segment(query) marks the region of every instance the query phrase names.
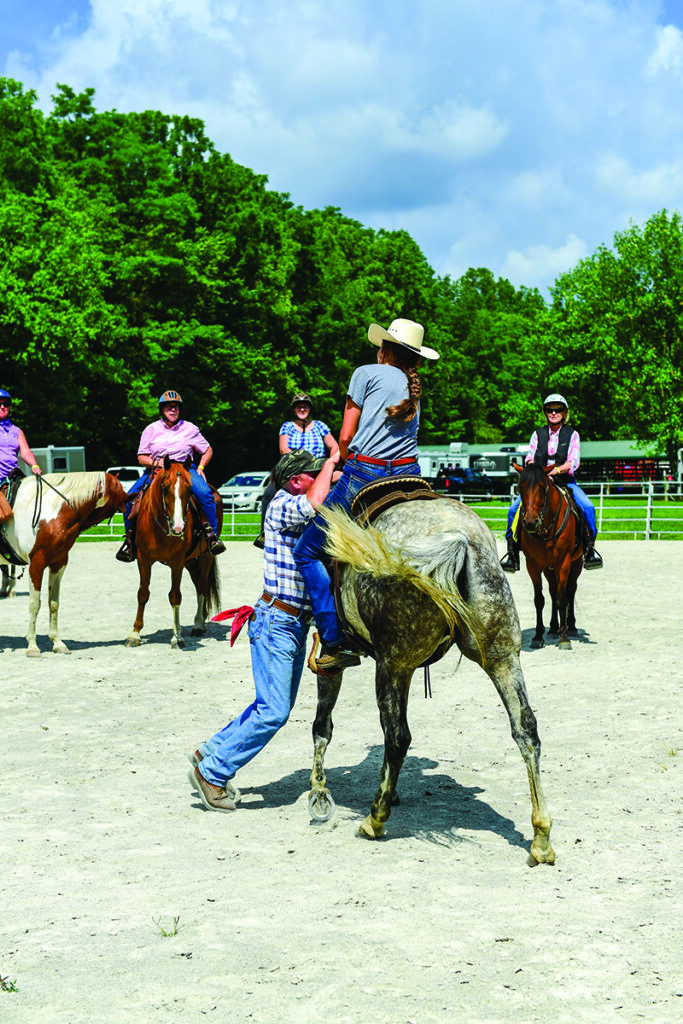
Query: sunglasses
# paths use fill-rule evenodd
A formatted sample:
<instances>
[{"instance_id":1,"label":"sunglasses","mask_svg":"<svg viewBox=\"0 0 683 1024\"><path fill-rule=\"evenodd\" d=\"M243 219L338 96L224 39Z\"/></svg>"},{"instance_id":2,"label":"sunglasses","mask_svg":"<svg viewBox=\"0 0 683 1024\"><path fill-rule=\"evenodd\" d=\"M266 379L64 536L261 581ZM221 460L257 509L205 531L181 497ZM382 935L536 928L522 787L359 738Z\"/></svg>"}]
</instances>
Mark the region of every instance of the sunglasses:
<instances>
[{"instance_id":1,"label":"sunglasses","mask_svg":"<svg viewBox=\"0 0 683 1024\"><path fill-rule=\"evenodd\" d=\"M9 408L11 404L12 403L8 400L0 399L0 407L5 407Z\"/></svg>"},{"instance_id":2,"label":"sunglasses","mask_svg":"<svg viewBox=\"0 0 683 1024\"><path fill-rule=\"evenodd\" d=\"M545 409L548 414L563 414L565 410L564 411L564 407L553 407Z\"/></svg>"}]
</instances>

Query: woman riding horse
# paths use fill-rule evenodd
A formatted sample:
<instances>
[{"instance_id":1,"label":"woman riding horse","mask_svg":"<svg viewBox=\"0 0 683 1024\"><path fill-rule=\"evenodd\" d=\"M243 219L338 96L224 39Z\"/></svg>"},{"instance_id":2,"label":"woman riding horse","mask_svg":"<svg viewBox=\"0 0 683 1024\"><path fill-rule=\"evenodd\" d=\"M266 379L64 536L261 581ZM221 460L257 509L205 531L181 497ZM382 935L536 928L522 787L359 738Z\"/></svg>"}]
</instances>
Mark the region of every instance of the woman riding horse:
<instances>
[{"instance_id":1,"label":"woman riding horse","mask_svg":"<svg viewBox=\"0 0 683 1024\"><path fill-rule=\"evenodd\" d=\"M569 411L566 399L557 392L547 396L543 404L547 424L537 429L531 436L529 450L525 457L525 463L536 463L542 467L553 466L548 474L568 487L584 516L586 531L584 546L584 566L587 570L602 568L603 559L594 547L597 534L595 510L593 504L576 482L574 476L580 465L580 440L578 432L566 423ZM510 507L506 532L507 553L501 560L501 567L508 573L516 573L520 569L519 552L519 543L513 538L512 525L521 500L519 494Z\"/></svg>"},{"instance_id":2,"label":"woman riding horse","mask_svg":"<svg viewBox=\"0 0 683 1024\"><path fill-rule=\"evenodd\" d=\"M374 323L368 328L368 339L379 348L376 364L356 368L349 385L339 443L340 452L345 461L342 475L324 502L324 506L340 506L348 512L355 496L362 486L380 477L421 474L417 458L417 440L421 387L418 371L422 358L439 359L438 353L422 344L424 332L422 325L406 319L395 319L387 330ZM315 662L316 671L335 672L360 662L357 653L347 645L342 626L336 613L328 571L322 560L325 543L324 516L319 513L308 525L294 551L294 560L305 582L322 642L322 652Z\"/></svg>"},{"instance_id":3,"label":"woman riding horse","mask_svg":"<svg viewBox=\"0 0 683 1024\"><path fill-rule=\"evenodd\" d=\"M10 393L5 389L0 387L0 481L9 477L18 467L18 455L31 467L33 474L37 476L41 475L41 470L22 430L10 419L11 404L12 400Z\"/></svg>"},{"instance_id":4,"label":"woman riding horse","mask_svg":"<svg viewBox=\"0 0 683 1024\"><path fill-rule=\"evenodd\" d=\"M128 492L128 502L124 515L125 539L116 557L120 562L135 562L134 524L130 522L130 508L134 495L149 483L154 473L154 469L163 466L166 455L174 462L182 463L189 457L193 460L189 470L192 482L192 490L207 521L205 532L211 554L215 555L225 551L225 547L218 537L218 528L216 510L213 493L205 477L205 468L213 454L212 448L194 424L181 418L182 397L176 391L167 390L159 398L160 419L147 426L142 434L138 451L138 462L146 468L146 473L135 482ZM194 462L195 452L200 455L199 464L195 466Z\"/></svg>"}]
</instances>

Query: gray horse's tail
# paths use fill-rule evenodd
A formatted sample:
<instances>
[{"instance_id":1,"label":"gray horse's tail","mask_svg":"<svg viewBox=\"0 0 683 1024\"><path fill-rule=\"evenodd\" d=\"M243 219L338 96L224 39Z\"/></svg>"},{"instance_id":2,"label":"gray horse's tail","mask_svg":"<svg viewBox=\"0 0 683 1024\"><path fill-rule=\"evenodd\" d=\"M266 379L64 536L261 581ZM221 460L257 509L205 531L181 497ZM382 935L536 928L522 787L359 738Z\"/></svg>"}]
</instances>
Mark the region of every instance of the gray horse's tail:
<instances>
[{"instance_id":1,"label":"gray horse's tail","mask_svg":"<svg viewBox=\"0 0 683 1024\"><path fill-rule=\"evenodd\" d=\"M468 542L465 534L459 531L450 531L415 539L397 548L375 527L361 527L342 510L332 507L325 507L320 511L326 522L326 550L330 556L360 572L368 572L374 576L399 578L411 584L431 599L441 609L450 630L457 628L462 632L469 631L477 644L483 665L486 661L483 639L483 630L478 620L460 593L457 582L467 556Z\"/></svg>"}]
</instances>

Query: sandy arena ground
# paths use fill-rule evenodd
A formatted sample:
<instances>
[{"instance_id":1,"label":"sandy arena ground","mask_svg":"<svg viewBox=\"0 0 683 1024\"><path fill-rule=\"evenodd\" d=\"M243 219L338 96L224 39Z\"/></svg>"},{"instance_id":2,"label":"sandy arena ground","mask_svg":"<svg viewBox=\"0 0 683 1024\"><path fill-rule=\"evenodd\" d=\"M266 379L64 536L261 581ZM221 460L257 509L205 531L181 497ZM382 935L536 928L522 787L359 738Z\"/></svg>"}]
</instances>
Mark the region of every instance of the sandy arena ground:
<instances>
[{"instance_id":1,"label":"sandy arena ground","mask_svg":"<svg viewBox=\"0 0 683 1024\"><path fill-rule=\"evenodd\" d=\"M115 544L77 544L62 586L61 631L72 656L50 654L45 599L38 626L41 659L26 659L27 580L19 581L16 597L1 603L2 743L0 922L0 977L1 1019L4 1024L159 1024L208 1020L232 1024L432 1024L677 1022L683 1019L681 765L681 591L683 543L602 543L606 569L580 579L577 619L582 633L572 652L528 650L534 622L531 586L525 571L510 579L524 630L523 666L543 745L543 780L554 823L555 866L526 867L531 831L527 776L494 688L482 671L451 654L432 670L433 699L425 701L420 673L414 680L409 716L413 738L386 838L373 844L356 835L378 783L382 738L374 699L372 662L346 673L326 765L338 813L327 825L312 825L306 810L316 685L307 669L291 722L238 777L244 801L233 815L206 812L188 786L186 754L252 701L247 630L231 650L225 625L212 623L207 638L170 650L169 571L157 565L141 648L122 646L134 618L138 572L114 561ZM261 554L250 545L233 543L221 558L223 608L254 601L261 589ZM182 619L188 635L195 604L188 578Z\"/></svg>"}]
</instances>

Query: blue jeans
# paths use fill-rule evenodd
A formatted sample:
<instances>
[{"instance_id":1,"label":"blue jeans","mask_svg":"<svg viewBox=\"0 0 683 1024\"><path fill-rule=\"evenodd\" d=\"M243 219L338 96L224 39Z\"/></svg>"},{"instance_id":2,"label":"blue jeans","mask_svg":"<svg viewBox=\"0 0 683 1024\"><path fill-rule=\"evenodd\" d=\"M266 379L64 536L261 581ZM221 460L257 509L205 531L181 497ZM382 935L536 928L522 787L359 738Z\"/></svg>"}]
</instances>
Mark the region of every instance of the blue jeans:
<instances>
[{"instance_id":1,"label":"blue jeans","mask_svg":"<svg viewBox=\"0 0 683 1024\"><path fill-rule=\"evenodd\" d=\"M293 556L298 569L304 580L312 606L314 617L324 645L333 647L343 643L345 639L342 625L336 612L329 572L321 559L325 544L324 518L319 513L308 525L294 549ZM407 475L420 475L420 469L417 462L401 466L385 467L347 460L341 477L324 502L324 506L339 506L350 512L351 503L361 487L370 482L390 476Z\"/></svg>"},{"instance_id":2,"label":"blue jeans","mask_svg":"<svg viewBox=\"0 0 683 1024\"><path fill-rule=\"evenodd\" d=\"M593 541L595 541L597 534L597 526L594 506L590 500L576 482L571 481L566 484L571 491L577 504L583 512L590 533ZM516 512L520 504L521 500L519 494L512 503L508 512L508 518L507 527L505 535L508 542L512 537L512 523Z\"/></svg>"},{"instance_id":3,"label":"blue jeans","mask_svg":"<svg viewBox=\"0 0 683 1024\"><path fill-rule=\"evenodd\" d=\"M192 489L201 508L215 533L218 533L217 516L212 490L193 464L189 470L192 483ZM149 479L151 470L147 470L128 490L128 495L133 495L142 489ZM133 499L127 501L124 513L124 526L126 533L128 530L129 509Z\"/></svg>"},{"instance_id":4,"label":"blue jeans","mask_svg":"<svg viewBox=\"0 0 683 1024\"><path fill-rule=\"evenodd\" d=\"M214 785L221 786L261 750L287 721L295 702L304 665L309 624L307 616L294 617L259 600L255 607L254 616L249 623L252 669L255 688L255 699L241 714L199 747L204 759L200 762L199 770L206 780Z\"/></svg>"}]
</instances>

